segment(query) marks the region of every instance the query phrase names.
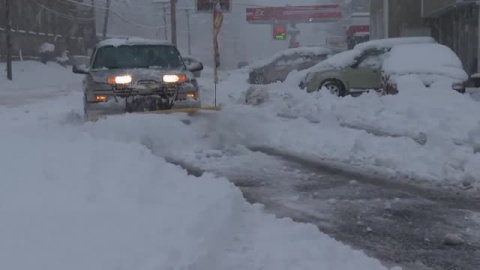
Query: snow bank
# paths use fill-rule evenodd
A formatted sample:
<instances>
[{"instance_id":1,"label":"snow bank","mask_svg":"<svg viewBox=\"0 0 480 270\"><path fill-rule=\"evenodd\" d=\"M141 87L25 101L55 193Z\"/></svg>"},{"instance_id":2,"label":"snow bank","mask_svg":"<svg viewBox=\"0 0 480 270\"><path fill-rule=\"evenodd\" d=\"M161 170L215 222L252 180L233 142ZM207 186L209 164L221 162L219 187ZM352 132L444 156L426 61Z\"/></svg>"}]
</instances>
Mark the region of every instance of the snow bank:
<instances>
[{"instance_id":1,"label":"snow bank","mask_svg":"<svg viewBox=\"0 0 480 270\"><path fill-rule=\"evenodd\" d=\"M68 96L34 104L30 106L3 110L0 116L1 121L0 162L2 166L2 179L0 189L0 269L21 270L31 269L70 270L157 269L276 269L339 269L364 270L386 269L379 262L324 235L313 225L295 223L288 219L279 219L265 213L260 206L247 203L239 190L225 179L206 174L199 178L188 176L184 170L167 163L160 157L172 150L185 151L211 147L208 143L218 143L222 129L210 139L199 140L224 121L213 117L199 117L197 122L186 124L184 115L130 115L114 117L85 125L74 116L81 111L81 92Z\"/></svg>"},{"instance_id":2,"label":"snow bank","mask_svg":"<svg viewBox=\"0 0 480 270\"><path fill-rule=\"evenodd\" d=\"M19 62L15 61L13 64L13 81L6 80L6 68L5 63L0 63L0 106L16 106L20 104L30 103L40 98L50 98L61 95L65 95L75 91L82 91L81 76L73 74L70 68L66 68L54 62L48 62L46 65L36 61L27 61Z\"/></svg>"},{"instance_id":3,"label":"snow bank","mask_svg":"<svg viewBox=\"0 0 480 270\"><path fill-rule=\"evenodd\" d=\"M230 133L246 134L251 140L243 140L239 143L262 145L290 151L302 155L309 155L355 166L371 168L394 176L414 179L446 186L474 187L480 188L480 142L480 122L476 116L480 114L479 104L468 95L462 95L446 87L436 86L425 88L420 81L417 85L412 85L412 80L407 80L404 85L398 85L403 89L397 96L380 96L376 93L364 94L357 98L353 97L338 98L327 93L306 93L289 81L256 88L256 92L251 90L239 74L234 74L230 80L224 80L235 89L230 92L225 84L219 86L228 92L221 96L229 96L225 123L235 123L236 127L228 127ZM248 97L262 97L263 104L256 103L253 108L247 105L234 105L240 103L245 104L245 95L248 89Z\"/></svg>"}]
</instances>

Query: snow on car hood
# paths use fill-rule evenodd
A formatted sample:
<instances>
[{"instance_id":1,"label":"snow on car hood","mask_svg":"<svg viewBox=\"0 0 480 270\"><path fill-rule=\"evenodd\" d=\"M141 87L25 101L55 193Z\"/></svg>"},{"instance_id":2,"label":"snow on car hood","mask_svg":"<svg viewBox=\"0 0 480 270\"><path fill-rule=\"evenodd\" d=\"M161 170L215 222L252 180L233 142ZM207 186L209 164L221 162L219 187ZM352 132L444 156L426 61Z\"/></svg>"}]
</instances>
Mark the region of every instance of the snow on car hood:
<instances>
[{"instance_id":1,"label":"snow on car hood","mask_svg":"<svg viewBox=\"0 0 480 270\"><path fill-rule=\"evenodd\" d=\"M443 45L437 44L411 44L405 45L395 46L385 60L383 66L383 70L386 75L392 76L396 76L412 74L418 75L422 77L428 77L437 76L446 77L463 82L468 79L468 75L463 68L462 63L456 54L449 48Z\"/></svg>"},{"instance_id":2,"label":"snow on car hood","mask_svg":"<svg viewBox=\"0 0 480 270\"><path fill-rule=\"evenodd\" d=\"M128 75L132 76L133 82L137 82L141 80L150 80L161 81L163 76L167 74L186 74L187 78L192 79L193 77L191 73L187 71L177 70L153 69L114 69L110 70L106 69L102 69L104 70L92 71L91 74L94 81L98 83L107 83L109 77Z\"/></svg>"}]
</instances>

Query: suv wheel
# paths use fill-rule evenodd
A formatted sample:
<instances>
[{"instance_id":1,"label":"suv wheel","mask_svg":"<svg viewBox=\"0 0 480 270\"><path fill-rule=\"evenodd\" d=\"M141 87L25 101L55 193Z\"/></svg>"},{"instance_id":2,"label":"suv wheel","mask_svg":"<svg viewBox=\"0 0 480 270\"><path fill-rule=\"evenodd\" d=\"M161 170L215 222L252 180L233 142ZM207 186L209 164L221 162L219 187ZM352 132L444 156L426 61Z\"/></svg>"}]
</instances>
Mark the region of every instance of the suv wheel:
<instances>
[{"instance_id":1,"label":"suv wheel","mask_svg":"<svg viewBox=\"0 0 480 270\"><path fill-rule=\"evenodd\" d=\"M345 87L344 87L342 83L337 80L327 80L323 82L319 88L319 92L320 90L321 92L322 88L326 88L330 93L336 96L342 97L346 95Z\"/></svg>"}]
</instances>

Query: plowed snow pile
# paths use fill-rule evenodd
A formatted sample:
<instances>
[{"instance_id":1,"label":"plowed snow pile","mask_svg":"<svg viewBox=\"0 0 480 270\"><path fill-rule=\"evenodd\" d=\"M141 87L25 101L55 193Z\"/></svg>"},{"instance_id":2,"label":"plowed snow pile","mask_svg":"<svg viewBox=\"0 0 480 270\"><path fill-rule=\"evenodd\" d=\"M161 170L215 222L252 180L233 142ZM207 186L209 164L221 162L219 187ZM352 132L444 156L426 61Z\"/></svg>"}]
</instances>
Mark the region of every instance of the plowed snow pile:
<instances>
[{"instance_id":1,"label":"plowed snow pile","mask_svg":"<svg viewBox=\"0 0 480 270\"><path fill-rule=\"evenodd\" d=\"M45 269L52 270L127 270L191 269L206 270L217 269L274 270L339 269L364 270L385 269L379 262L334 240L318 231L315 226L295 223L288 219L278 219L265 213L260 206L247 203L239 190L227 180L209 175L196 178L161 158L162 145L168 151L168 146L202 144L192 139L202 135L180 121L181 116L122 116L99 123L83 125L76 114L81 111L81 93L29 106L0 110L1 132L0 149L1 178L0 186L0 269L17 270ZM147 147L150 139L155 137L154 148L158 151L156 156Z\"/></svg>"},{"instance_id":2,"label":"plowed snow pile","mask_svg":"<svg viewBox=\"0 0 480 270\"><path fill-rule=\"evenodd\" d=\"M236 71L222 81L219 87L219 97L225 108L225 123L235 123L235 127L230 127L228 132L233 133L232 129L241 134L250 134L251 138L248 143L280 149L303 155L335 161L351 166L374 169L396 177L420 180L423 184L431 182L445 186L453 185L461 188L476 189L480 188L480 123L477 116L480 115L480 105L469 94L463 95L441 87L427 88L412 84L415 79L407 78L402 92L394 96L380 96L375 93L365 94L359 97L349 97L339 98L324 92L310 93L300 90L296 84L295 71L286 82L252 87L246 83L246 75ZM255 106L246 105L246 100Z\"/></svg>"}]
</instances>

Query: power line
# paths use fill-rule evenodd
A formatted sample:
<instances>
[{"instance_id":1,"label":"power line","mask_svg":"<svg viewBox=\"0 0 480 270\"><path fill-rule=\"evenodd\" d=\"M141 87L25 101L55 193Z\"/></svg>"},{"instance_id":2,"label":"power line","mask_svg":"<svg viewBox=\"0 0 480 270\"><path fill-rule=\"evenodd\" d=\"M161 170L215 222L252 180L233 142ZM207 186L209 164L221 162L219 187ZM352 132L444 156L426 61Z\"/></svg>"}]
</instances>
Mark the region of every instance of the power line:
<instances>
[{"instance_id":1,"label":"power line","mask_svg":"<svg viewBox=\"0 0 480 270\"><path fill-rule=\"evenodd\" d=\"M27 0L37 5L45 10L58 16L59 17L67 19L74 21L93 21L96 19L92 17L91 18L79 17L78 17L71 15L67 15L58 11L54 10L43 5L34 0Z\"/></svg>"},{"instance_id":2,"label":"power line","mask_svg":"<svg viewBox=\"0 0 480 270\"><path fill-rule=\"evenodd\" d=\"M168 26L152 26L140 24L133 22L125 18L117 12L113 10L110 7L109 11L113 14L118 17L122 20L130 24L140 28L149 29L154 29L156 30L160 28L164 28ZM72 3L77 5L82 6L100 9L103 10L107 10L107 8L99 6L78 2L71 0L63 0L61 1Z\"/></svg>"}]
</instances>

